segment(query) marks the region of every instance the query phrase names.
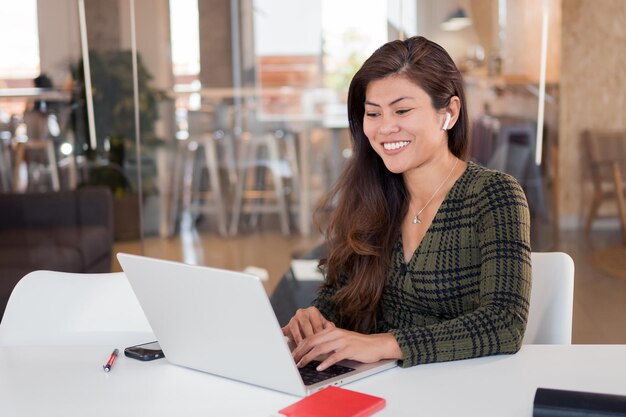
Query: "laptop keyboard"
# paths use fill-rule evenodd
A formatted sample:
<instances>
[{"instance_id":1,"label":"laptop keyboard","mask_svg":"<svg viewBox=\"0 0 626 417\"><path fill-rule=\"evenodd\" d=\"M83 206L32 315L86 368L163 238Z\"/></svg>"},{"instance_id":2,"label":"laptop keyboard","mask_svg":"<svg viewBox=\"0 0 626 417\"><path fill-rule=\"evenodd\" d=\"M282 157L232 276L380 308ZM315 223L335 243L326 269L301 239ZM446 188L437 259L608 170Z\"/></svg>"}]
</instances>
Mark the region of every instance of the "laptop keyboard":
<instances>
[{"instance_id":1,"label":"laptop keyboard","mask_svg":"<svg viewBox=\"0 0 626 417\"><path fill-rule=\"evenodd\" d=\"M344 374L355 370L353 368L347 367L340 365L333 365L323 371L317 371L316 368L321 362L319 361L312 361L302 368L299 368L300 374L303 380L305 385L311 385L325 380L330 378Z\"/></svg>"}]
</instances>

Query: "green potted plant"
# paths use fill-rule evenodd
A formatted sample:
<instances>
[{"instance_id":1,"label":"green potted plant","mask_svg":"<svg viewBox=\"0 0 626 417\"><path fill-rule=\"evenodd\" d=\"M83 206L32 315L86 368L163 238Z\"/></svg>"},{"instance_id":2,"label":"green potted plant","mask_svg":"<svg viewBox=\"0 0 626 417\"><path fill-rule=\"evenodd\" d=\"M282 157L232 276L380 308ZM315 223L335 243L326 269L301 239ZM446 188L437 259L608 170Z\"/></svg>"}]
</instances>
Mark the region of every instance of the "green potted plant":
<instances>
[{"instance_id":1,"label":"green potted plant","mask_svg":"<svg viewBox=\"0 0 626 417\"><path fill-rule=\"evenodd\" d=\"M136 159L134 89L131 50L113 50L111 51L91 51L89 55L96 136L96 148L92 149L86 118L85 92L82 60L72 68L78 87L75 94L72 118L78 153L83 153L88 161L88 168L80 185L104 185L110 187L114 195L115 237L119 240L139 237L138 195L136 193ZM154 126L158 118L158 103L169 98L164 92L150 85L151 76L138 55L137 60L139 114L142 162L147 161L146 165L153 169L154 151L156 146L165 142L156 137ZM155 182L155 173L141 172L142 186L144 199L159 192Z\"/></svg>"}]
</instances>

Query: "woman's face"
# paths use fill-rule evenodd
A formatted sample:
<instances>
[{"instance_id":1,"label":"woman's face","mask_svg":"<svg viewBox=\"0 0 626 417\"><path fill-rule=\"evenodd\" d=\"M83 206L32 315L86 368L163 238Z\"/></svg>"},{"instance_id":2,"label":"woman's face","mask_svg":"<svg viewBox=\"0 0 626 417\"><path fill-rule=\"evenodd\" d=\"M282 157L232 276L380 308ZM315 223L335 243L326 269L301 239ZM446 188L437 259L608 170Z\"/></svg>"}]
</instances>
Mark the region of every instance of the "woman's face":
<instances>
[{"instance_id":1,"label":"woman's face","mask_svg":"<svg viewBox=\"0 0 626 417\"><path fill-rule=\"evenodd\" d=\"M397 75L370 82L366 90L365 111L363 123L364 132L374 150L382 159L388 170L394 173L403 173L423 166L448 152L447 135L442 129L445 119L445 109L437 110L433 107L430 96L419 86L403 75Z\"/></svg>"}]
</instances>

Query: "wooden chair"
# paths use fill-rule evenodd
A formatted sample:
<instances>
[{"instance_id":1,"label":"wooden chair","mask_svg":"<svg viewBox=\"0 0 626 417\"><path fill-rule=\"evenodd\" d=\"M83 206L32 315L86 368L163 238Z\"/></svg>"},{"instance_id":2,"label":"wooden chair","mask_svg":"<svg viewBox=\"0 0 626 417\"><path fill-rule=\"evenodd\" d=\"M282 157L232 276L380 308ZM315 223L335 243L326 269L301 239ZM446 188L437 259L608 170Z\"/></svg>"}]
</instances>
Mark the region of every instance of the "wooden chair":
<instances>
[{"instance_id":1,"label":"wooden chair","mask_svg":"<svg viewBox=\"0 0 626 417\"><path fill-rule=\"evenodd\" d=\"M590 231L594 220L597 216L601 205L607 200L617 201L618 215L621 223L622 237L626 245L626 184L624 180L626 173L626 132L584 131L583 136L583 146L588 156L589 168L594 188L590 209L585 222L584 229L586 233Z\"/></svg>"}]
</instances>

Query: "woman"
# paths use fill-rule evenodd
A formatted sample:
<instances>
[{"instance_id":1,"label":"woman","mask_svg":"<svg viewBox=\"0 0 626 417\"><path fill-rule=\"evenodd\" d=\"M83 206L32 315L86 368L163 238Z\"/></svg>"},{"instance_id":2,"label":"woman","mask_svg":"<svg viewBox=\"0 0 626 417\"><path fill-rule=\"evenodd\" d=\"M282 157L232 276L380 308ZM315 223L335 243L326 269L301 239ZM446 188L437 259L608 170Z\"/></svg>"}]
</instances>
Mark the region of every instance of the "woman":
<instances>
[{"instance_id":1,"label":"woman","mask_svg":"<svg viewBox=\"0 0 626 417\"><path fill-rule=\"evenodd\" d=\"M383 359L398 359L403 366L514 352L520 349L528 312L531 274L529 237L530 221L526 199L520 185L511 177L464 160L468 142L468 119L461 75L449 55L438 45L421 36L401 41L393 41L379 48L356 73L349 88L348 109L354 152L345 172L326 202L336 202L326 234L327 256L319 262L327 280L310 308L299 310L282 331L298 345L292 354L300 367L319 355L330 354L317 368L321 370L345 358L370 363Z\"/></svg>"}]
</instances>

